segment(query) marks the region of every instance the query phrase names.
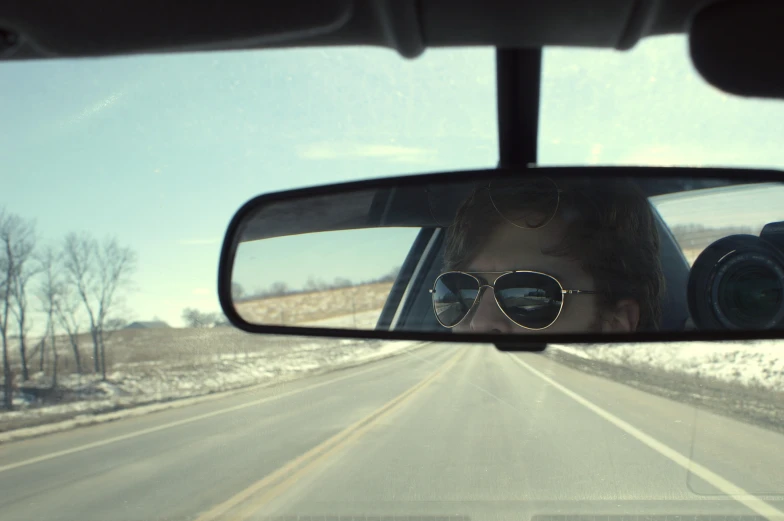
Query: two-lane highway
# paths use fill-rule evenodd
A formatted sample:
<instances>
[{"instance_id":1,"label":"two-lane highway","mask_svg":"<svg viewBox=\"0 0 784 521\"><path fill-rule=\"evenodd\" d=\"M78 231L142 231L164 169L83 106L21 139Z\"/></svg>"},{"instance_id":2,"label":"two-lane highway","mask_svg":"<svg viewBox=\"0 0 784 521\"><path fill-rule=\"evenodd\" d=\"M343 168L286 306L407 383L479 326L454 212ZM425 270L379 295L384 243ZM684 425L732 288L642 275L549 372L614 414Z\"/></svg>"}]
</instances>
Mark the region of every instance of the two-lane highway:
<instances>
[{"instance_id":1,"label":"two-lane highway","mask_svg":"<svg viewBox=\"0 0 784 521\"><path fill-rule=\"evenodd\" d=\"M408 354L364 366L144 416L0 446L0 520L32 520L241 520L269 516L468 516L474 519L525 519L538 515L742 515L784 518L784 436L651 395L562 366L539 354L503 354L490 346L430 345Z\"/></svg>"}]
</instances>

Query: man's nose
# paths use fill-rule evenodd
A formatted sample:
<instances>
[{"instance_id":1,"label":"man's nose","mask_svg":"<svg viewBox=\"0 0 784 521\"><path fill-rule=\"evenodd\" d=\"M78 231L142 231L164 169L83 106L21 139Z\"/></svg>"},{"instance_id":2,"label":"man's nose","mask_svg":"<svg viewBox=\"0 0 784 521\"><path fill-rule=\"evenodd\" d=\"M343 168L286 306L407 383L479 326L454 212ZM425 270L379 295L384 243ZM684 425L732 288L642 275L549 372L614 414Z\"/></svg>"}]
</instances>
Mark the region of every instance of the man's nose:
<instances>
[{"instance_id":1,"label":"man's nose","mask_svg":"<svg viewBox=\"0 0 784 521\"><path fill-rule=\"evenodd\" d=\"M492 288L484 287L479 296L479 301L471 318L470 327L470 332L502 333L518 333L525 330L518 327L507 318L496 303Z\"/></svg>"}]
</instances>

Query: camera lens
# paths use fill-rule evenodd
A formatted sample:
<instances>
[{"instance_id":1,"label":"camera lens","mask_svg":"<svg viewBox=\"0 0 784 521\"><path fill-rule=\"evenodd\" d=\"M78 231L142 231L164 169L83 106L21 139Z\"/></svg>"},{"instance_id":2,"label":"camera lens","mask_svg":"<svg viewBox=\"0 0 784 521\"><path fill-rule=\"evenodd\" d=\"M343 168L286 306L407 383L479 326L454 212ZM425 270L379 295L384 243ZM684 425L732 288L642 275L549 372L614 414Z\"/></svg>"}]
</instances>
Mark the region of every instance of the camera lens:
<instances>
[{"instance_id":1,"label":"camera lens","mask_svg":"<svg viewBox=\"0 0 784 521\"><path fill-rule=\"evenodd\" d=\"M690 274L687 293L691 316L696 326L702 330L763 330L784 327L784 254L774 245L752 235L734 235L717 240L702 252L694 262Z\"/></svg>"},{"instance_id":2,"label":"camera lens","mask_svg":"<svg viewBox=\"0 0 784 521\"><path fill-rule=\"evenodd\" d=\"M784 282L776 271L758 259L756 263L752 261L741 262L734 266L732 270L727 270L718 282L716 289L717 303L722 315L735 327L740 328L760 329L768 327L782 313L782 295L784 291Z\"/></svg>"}]
</instances>

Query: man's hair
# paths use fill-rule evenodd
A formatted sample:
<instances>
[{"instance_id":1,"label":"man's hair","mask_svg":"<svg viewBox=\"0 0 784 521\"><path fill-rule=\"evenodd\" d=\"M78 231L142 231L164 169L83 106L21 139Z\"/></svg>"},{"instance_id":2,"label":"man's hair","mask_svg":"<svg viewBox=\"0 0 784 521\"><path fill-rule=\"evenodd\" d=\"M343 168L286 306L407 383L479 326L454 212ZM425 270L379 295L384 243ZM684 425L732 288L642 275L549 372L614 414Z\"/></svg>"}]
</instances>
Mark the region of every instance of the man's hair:
<instances>
[{"instance_id":1,"label":"man's hair","mask_svg":"<svg viewBox=\"0 0 784 521\"><path fill-rule=\"evenodd\" d=\"M622 299L634 299L641 309L638 330L657 330L661 316L661 298L665 287L659 252L659 237L650 203L635 185L628 181L609 179L580 180L572 179L556 181L560 191L558 209L554 219L561 219L565 224L564 236L557 245L541 253L548 255L568 257L578 262L583 270L595 280L595 290L604 292L598 296L600 311L611 309ZM458 270L463 268L483 250L495 228L508 221L496 209L490 196L490 192L486 187L477 189L459 208L455 220L447 231L444 259L444 270Z\"/></svg>"}]
</instances>

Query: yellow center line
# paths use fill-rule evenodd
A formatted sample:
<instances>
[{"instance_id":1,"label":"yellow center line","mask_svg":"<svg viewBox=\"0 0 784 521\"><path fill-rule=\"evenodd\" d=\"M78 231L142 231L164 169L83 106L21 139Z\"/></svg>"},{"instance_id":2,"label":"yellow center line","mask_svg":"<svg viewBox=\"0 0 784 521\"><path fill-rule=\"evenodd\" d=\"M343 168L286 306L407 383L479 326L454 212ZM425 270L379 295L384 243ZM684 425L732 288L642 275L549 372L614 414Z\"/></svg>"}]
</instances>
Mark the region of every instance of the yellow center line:
<instances>
[{"instance_id":1,"label":"yellow center line","mask_svg":"<svg viewBox=\"0 0 784 521\"><path fill-rule=\"evenodd\" d=\"M383 363L386 359L380 359L373 365L365 369L352 371L342 376L336 377L314 384L284 392L279 391L285 387L279 384L270 388L264 384L252 388L240 389L196 398L197 402L193 402L192 405L238 396L245 393L250 394L260 389L278 392L262 398L178 420L85 444L59 451L0 466L0 473L26 466L77 453L164 430L219 416L264 404L323 387L396 365L406 360L411 353L405 352L388 363ZM21 440L17 443L29 443L34 440ZM284 384L297 382L284 382Z\"/></svg>"},{"instance_id":2,"label":"yellow center line","mask_svg":"<svg viewBox=\"0 0 784 521\"><path fill-rule=\"evenodd\" d=\"M213 521L223 518L239 521L246 519L287 490L305 475L338 451L346 447L369 430L380 420L399 408L418 392L430 385L434 380L454 366L466 352L464 348L424 379L360 420L261 479L227 500L217 505L193 521Z\"/></svg>"}]
</instances>

